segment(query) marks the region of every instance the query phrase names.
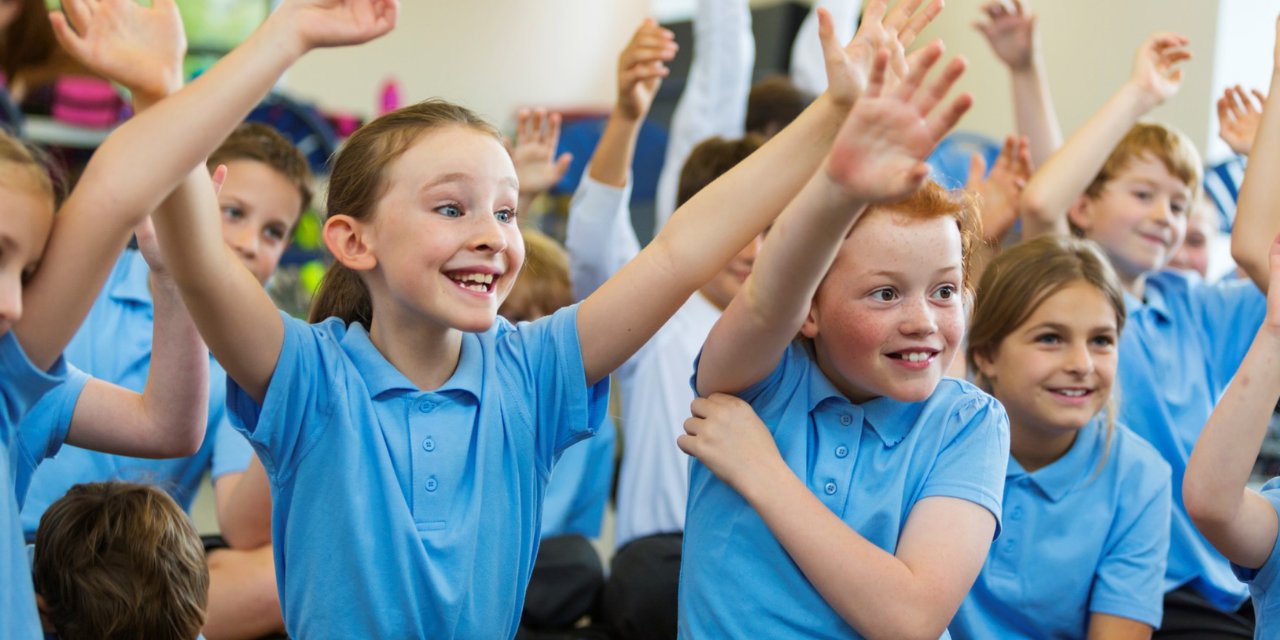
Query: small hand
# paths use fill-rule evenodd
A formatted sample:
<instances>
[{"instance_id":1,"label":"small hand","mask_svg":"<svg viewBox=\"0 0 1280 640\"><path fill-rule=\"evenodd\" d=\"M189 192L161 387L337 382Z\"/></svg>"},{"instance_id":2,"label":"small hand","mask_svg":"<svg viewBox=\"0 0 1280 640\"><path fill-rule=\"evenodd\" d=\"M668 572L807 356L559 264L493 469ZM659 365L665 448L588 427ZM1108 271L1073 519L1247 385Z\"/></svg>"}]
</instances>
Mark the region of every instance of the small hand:
<instances>
[{"instance_id":1,"label":"small hand","mask_svg":"<svg viewBox=\"0 0 1280 640\"><path fill-rule=\"evenodd\" d=\"M1018 218L1018 203L1022 190L1032 174L1029 143L1026 137L1008 135L989 175L984 180L985 162L981 154L974 154L965 188L977 196L983 224L984 240L990 244L999 244Z\"/></svg>"},{"instance_id":2,"label":"small hand","mask_svg":"<svg viewBox=\"0 0 1280 640\"><path fill-rule=\"evenodd\" d=\"M1251 90L1256 105L1238 84L1237 86L1226 89L1222 97L1217 102L1217 112L1220 125L1220 137L1236 153L1247 156L1250 152L1261 120L1263 108L1266 102L1266 96L1256 89Z\"/></svg>"},{"instance_id":3,"label":"small hand","mask_svg":"<svg viewBox=\"0 0 1280 640\"><path fill-rule=\"evenodd\" d=\"M864 203L884 202L905 197L920 186L929 172L924 161L938 143L954 126L971 105L973 97L963 93L942 110L934 110L965 70L963 58L953 59L936 80L927 87L921 88L925 76L942 55L941 43L933 43L927 47L902 83L890 93L884 89L888 53L881 51L873 63L866 95L857 101L837 136L827 160L826 174L831 183L845 196Z\"/></svg>"},{"instance_id":4,"label":"small hand","mask_svg":"<svg viewBox=\"0 0 1280 640\"><path fill-rule=\"evenodd\" d=\"M642 120L648 112L662 81L670 73L665 63L673 59L678 48L672 32L660 26L651 18L646 18L640 26L619 56L617 68L617 108L620 114L633 121Z\"/></svg>"},{"instance_id":5,"label":"small hand","mask_svg":"<svg viewBox=\"0 0 1280 640\"><path fill-rule=\"evenodd\" d=\"M837 41L831 15L824 9L818 9L820 39L822 44L828 80L828 95L838 105L849 109L865 90L872 61L880 50L888 51L889 70L886 82L889 89L907 75L910 63L904 52L915 38L942 10L942 0L932 0L921 10L924 0L904 0L886 15L887 0L869 0L857 31L848 44L843 46Z\"/></svg>"},{"instance_id":6,"label":"small hand","mask_svg":"<svg viewBox=\"0 0 1280 640\"><path fill-rule=\"evenodd\" d=\"M536 196L546 191L559 182L569 168L573 156L569 153L563 153L557 158L555 154L560 133L561 117L558 113L548 114L545 109L521 109L517 115L516 143L511 153L519 182L521 193Z\"/></svg>"},{"instance_id":7,"label":"small hand","mask_svg":"<svg viewBox=\"0 0 1280 640\"><path fill-rule=\"evenodd\" d=\"M64 13L51 11L50 18L54 33L63 48L94 73L119 83L134 93L155 99L161 98L181 88L183 78L182 66L187 46L181 17L173 0L154 0L148 8L134 0L62 0Z\"/></svg>"},{"instance_id":8,"label":"small hand","mask_svg":"<svg viewBox=\"0 0 1280 640\"><path fill-rule=\"evenodd\" d=\"M749 404L734 396L716 393L707 398L696 398L691 405L692 416L684 422L685 434L677 437L677 444L682 451L698 459L720 479L740 493L744 492L744 483L780 463L784 464L772 435Z\"/></svg>"},{"instance_id":9,"label":"small hand","mask_svg":"<svg viewBox=\"0 0 1280 640\"><path fill-rule=\"evenodd\" d=\"M1135 55L1130 82L1142 90L1152 101L1152 106L1160 104L1177 93L1183 80L1183 68L1177 68L1179 64L1192 58L1192 54L1187 47L1189 41L1186 37L1173 33L1157 33L1151 35L1140 47Z\"/></svg>"},{"instance_id":10,"label":"small hand","mask_svg":"<svg viewBox=\"0 0 1280 640\"><path fill-rule=\"evenodd\" d=\"M306 49L359 44L373 40L389 32L395 25L399 11L399 0L287 0L272 16L279 16L283 24L288 25L301 39L303 45Z\"/></svg>"},{"instance_id":11,"label":"small hand","mask_svg":"<svg viewBox=\"0 0 1280 640\"><path fill-rule=\"evenodd\" d=\"M984 35L996 55L1012 70L1024 70L1031 67L1037 45L1036 15L1026 10L1021 0L1013 0L1009 2L999 0L985 4L982 9L989 21L974 23L974 27Z\"/></svg>"}]
</instances>

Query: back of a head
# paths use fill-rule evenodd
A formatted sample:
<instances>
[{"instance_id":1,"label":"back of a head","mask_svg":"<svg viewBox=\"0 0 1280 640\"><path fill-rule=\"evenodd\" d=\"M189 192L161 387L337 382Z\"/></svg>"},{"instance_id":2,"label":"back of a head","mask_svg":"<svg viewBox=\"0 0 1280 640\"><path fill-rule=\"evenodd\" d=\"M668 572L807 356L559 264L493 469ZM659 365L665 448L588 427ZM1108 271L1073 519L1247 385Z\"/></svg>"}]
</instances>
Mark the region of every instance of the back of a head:
<instances>
[{"instance_id":1,"label":"back of a head","mask_svg":"<svg viewBox=\"0 0 1280 640\"><path fill-rule=\"evenodd\" d=\"M798 117L814 98L797 87L786 75L776 75L765 78L754 85L749 92L745 126L745 132L758 134L766 138L771 137Z\"/></svg>"},{"instance_id":2,"label":"back of a head","mask_svg":"<svg viewBox=\"0 0 1280 640\"><path fill-rule=\"evenodd\" d=\"M300 150L274 128L265 124L252 122L239 125L208 158L206 165L211 171L219 165L238 160L248 160L262 163L277 172L296 188L301 199L300 215L312 202L312 183L313 177L306 159Z\"/></svg>"},{"instance_id":3,"label":"back of a head","mask_svg":"<svg viewBox=\"0 0 1280 640\"><path fill-rule=\"evenodd\" d=\"M203 545L188 517L167 494L151 486L119 482L77 484L43 514L37 531L34 564L34 585L45 612L62 640L146 638L150 640L188 640L197 637L205 621L209 583Z\"/></svg>"},{"instance_id":4,"label":"back of a head","mask_svg":"<svg viewBox=\"0 0 1280 640\"><path fill-rule=\"evenodd\" d=\"M1125 170L1133 159L1145 156L1153 158L1162 163L1169 173L1188 186L1194 199L1200 191L1203 171L1201 158L1193 143L1181 131L1156 123L1138 123L1131 128L1111 152L1097 175L1086 189L1085 194L1091 198L1098 198L1107 184Z\"/></svg>"},{"instance_id":5,"label":"back of a head","mask_svg":"<svg viewBox=\"0 0 1280 640\"><path fill-rule=\"evenodd\" d=\"M748 134L741 139L731 140L715 137L704 140L692 149L681 170L678 187L676 205L681 206L709 184L731 169L761 146L765 139L755 134Z\"/></svg>"},{"instance_id":6,"label":"back of a head","mask_svg":"<svg viewBox=\"0 0 1280 640\"><path fill-rule=\"evenodd\" d=\"M981 279L974 302L967 346L968 361L973 363L975 354L993 357L1003 341L1028 319L1046 299L1071 284L1084 281L1103 293L1115 312L1117 333L1123 329L1126 317L1122 287L1113 268L1098 246L1091 241L1065 236L1050 235L1023 242L1005 251L989 264Z\"/></svg>"},{"instance_id":7,"label":"back of a head","mask_svg":"<svg viewBox=\"0 0 1280 640\"><path fill-rule=\"evenodd\" d=\"M521 231L525 246L525 260L516 282L507 298L500 307L498 313L512 322L535 319L550 314L574 302L570 282L568 253L556 240L538 231L526 228Z\"/></svg>"},{"instance_id":8,"label":"back of a head","mask_svg":"<svg viewBox=\"0 0 1280 640\"><path fill-rule=\"evenodd\" d=\"M435 129L451 126L463 126L491 136L501 142L502 137L498 130L471 110L444 100L431 99L392 111L364 125L345 141L340 151L335 155L330 175L326 204L329 217L339 214L366 221L372 216L378 202L387 190L386 169L423 135ZM359 322L366 327L372 326L372 305L367 288L356 273L335 261L328 269L315 295L309 315L309 322L319 322L330 317L339 317L346 323Z\"/></svg>"},{"instance_id":9,"label":"back of a head","mask_svg":"<svg viewBox=\"0 0 1280 640\"><path fill-rule=\"evenodd\" d=\"M28 189L49 197L57 208L65 197L65 185L62 174L47 155L42 151L0 130L0 180L13 187Z\"/></svg>"}]
</instances>

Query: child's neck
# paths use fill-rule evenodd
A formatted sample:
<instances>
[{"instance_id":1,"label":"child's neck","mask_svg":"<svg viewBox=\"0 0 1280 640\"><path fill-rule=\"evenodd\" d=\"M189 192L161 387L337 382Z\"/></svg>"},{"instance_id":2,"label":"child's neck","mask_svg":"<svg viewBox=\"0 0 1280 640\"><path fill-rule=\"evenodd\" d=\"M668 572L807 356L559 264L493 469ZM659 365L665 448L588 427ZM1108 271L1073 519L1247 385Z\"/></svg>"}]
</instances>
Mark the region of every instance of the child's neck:
<instances>
[{"instance_id":1,"label":"child's neck","mask_svg":"<svg viewBox=\"0 0 1280 640\"><path fill-rule=\"evenodd\" d=\"M1145 281L1146 275L1145 273L1134 276L1123 275L1117 272L1123 288L1137 299L1142 301L1145 291Z\"/></svg>"},{"instance_id":2,"label":"child's neck","mask_svg":"<svg viewBox=\"0 0 1280 640\"><path fill-rule=\"evenodd\" d=\"M375 314L369 332L371 342L388 361L393 366L421 390L428 391L441 387L453 374L460 360L462 332L418 319L409 327L387 314Z\"/></svg>"},{"instance_id":3,"label":"child's neck","mask_svg":"<svg viewBox=\"0 0 1280 640\"><path fill-rule=\"evenodd\" d=\"M1078 436L1078 431L1047 432L1010 423L1010 454L1026 472L1033 472L1058 460L1068 452Z\"/></svg>"}]
</instances>

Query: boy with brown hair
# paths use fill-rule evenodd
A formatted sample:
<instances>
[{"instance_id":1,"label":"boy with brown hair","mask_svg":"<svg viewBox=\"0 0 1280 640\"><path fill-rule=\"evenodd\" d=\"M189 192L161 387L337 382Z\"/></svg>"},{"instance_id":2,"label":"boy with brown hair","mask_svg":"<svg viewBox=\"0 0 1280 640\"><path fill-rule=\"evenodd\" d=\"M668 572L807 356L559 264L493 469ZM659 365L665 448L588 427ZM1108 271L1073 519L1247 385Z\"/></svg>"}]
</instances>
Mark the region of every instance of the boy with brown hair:
<instances>
[{"instance_id":1,"label":"boy with brown hair","mask_svg":"<svg viewBox=\"0 0 1280 640\"><path fill-rule=\"evenodd\" d=\"M201 540L187 516L167 493L147 485L118 482L78 484L45 511L36 536L33 569L37 603L47 631L51 629L63 640L92 639L96 640L146 638L154 640L190 640L198 636L205 620L209 581Z\"/></svg>"}]
</instances>

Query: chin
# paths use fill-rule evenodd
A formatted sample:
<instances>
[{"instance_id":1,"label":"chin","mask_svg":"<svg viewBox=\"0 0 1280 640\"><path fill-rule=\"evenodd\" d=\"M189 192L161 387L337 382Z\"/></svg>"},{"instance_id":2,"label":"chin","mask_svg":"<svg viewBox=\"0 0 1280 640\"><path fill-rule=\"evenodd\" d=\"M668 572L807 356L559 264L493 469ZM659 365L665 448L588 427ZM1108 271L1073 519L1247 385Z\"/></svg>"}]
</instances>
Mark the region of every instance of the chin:
<instances>
[{"instance_id":1,"label":"chin","mask_svg":"<svg viewBox=\"0 0 1280 640\"><path fill-rule=\"evenodd\" d=\"M926 378L913 381L887 385L884 395L900 402L909 403L921 402L928 399L934 392L940 380L940 376L931 375Z\"/></svg>"}]
</instances>

